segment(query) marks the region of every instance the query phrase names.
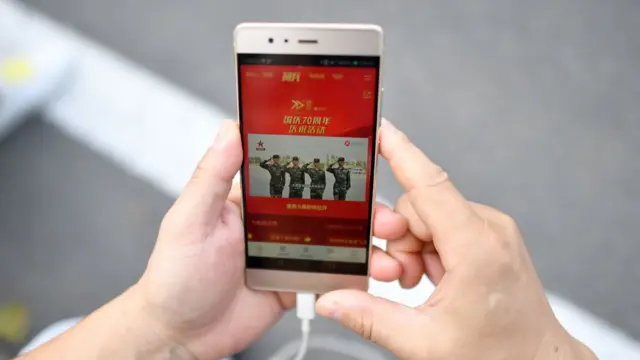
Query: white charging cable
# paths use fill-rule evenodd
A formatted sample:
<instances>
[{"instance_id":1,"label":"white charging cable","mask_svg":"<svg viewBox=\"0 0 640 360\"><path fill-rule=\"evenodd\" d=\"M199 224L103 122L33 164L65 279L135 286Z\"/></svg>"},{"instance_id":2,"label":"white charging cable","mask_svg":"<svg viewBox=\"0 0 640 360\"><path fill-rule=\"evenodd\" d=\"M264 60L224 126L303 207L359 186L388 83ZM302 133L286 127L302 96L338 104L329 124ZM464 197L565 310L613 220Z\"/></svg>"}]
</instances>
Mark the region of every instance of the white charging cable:
<instances>
[{"instance_id":1,"label":"white charging cable","mask_svg":"<svg viewBox=\"0 0 640 360\"><path fill-rule=\"evenodd\" d=\"M387 359L379 351L358 341L346 339L329 335L314 335L314 339L310 339L310 323L315 317L315 309L316 295L312 293L297 293L297 316L301 321L302 338L298 341L292 341L286 344L275 353L269 360L303 360L309 349L321 350L336 353L353 359L382 360Z\"/></svg>"},{"instance_id":2,"label":"white charging cable","mask_svg":"<svg viewBox=\"0 0 640 360\"><path fill-rule=\"evenodd\" d=\"M301 333L302 337L296 353L296 349L291 349L292 351L285 354L280 350L269 359L272 360L303 360L307 352L311 328L311 322L315 317L315 309L316 295L313 293L296 293L296 303L297 316L301 321Z\"/></svg>"},{"instance_id":3,"label":"white charging cable","mask_svg":"<svg viewBox=\"0 0 640 360\"><path fill-rule=\"evenodd\" d=\"M302 338L298 352L294 359L295 360L303 360L306 354L308 346L311 328L311 322L315 317L315 309L316 295L312 293L296 293L297 304L296 302L297 317L301 320L301 330Z\"/></svg>"}]
</instances>

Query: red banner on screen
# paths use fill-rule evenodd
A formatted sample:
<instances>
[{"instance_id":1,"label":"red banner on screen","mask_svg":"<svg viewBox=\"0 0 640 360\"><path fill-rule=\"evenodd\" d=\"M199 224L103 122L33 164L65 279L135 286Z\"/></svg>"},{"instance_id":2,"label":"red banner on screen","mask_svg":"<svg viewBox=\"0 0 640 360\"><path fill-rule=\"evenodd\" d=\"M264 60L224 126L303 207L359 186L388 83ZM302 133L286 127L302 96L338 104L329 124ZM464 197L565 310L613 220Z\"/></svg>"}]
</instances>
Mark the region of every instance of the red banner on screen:
<instances>
[{"instance_id":1,"label":"red banner on screen","mask_svg":"<svg viewBox=\"0 0 640 360\"><path fill-rule=\"evenodd\" d=\"M277 199L266 197L253 197L249 196L246 200L246 207L251 213L272 214L276 214L292 216L306 216L315 218L324 217L354 219L367 219L369 208L369 203L367 202L324 200L296 199L281 198Z\"/></svg>"},{"instance_id":2,"label":"red banner on screen","mask_svg":"<svg viewBox=\"0 0 640 360\"><path fill-rule=\"evenodd\" d=\"M243 170L248 237L250 241L266 241L282 243L303 243L306 238L313 245L365 247L369 234L370 193L374 128L376 117L377 68L310 67L269 65L241 65L240 72L242 123L245 163ZM323 189L322 199L312 199L308 180L302 198L290 197L292 189L280 190L282 198L276 197L271 181L277 178L260 164L270 160L278 154L278 165L291 164L296 158L300 167L311 164L315 158L326 179L326 189ZM350 172L351 186L343 200L335 195L333 187L339 180L328 168L335 166L337 158L346 158L346 167ZM287 188L291 182L291 176L287 176ZM311 174L302 176L309 180Z\"/></svg>"},{"instance_id":3,"label":"red banner on screen","mask_svg":"<svg viewBox=\"0 0 640 360\"><path fill-rule=\"evenodd\" d=\"M309 67L283 66L242 65L240 77L242 89L242 118L245 134L252 133L290 135L357 137L366 138L372 136L372 122L375 117L376 69L372 68Z\"/></svg>"}]
</instances>

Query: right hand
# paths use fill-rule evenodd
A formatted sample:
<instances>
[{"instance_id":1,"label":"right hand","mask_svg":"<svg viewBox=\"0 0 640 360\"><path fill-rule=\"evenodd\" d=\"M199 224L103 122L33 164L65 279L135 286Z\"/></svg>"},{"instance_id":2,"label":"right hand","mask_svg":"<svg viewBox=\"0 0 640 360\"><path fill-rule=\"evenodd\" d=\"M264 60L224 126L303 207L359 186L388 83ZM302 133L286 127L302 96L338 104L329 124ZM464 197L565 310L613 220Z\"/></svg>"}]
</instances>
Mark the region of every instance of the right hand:
<instances>
[{"instance_id":1,"label":"right hand","mask_svg":"<svg viewBox=\"0 0 640 360\"><path fill-rule=\"evenodd\" d=\"M457 191L445 172L426 157L403 133L384 120L381 132L381 155L386 158L405 192L396 205L396 211L409 221L409 231L397 239L389 239L388 253L402 264L403 272L399 279L404 288L415 287L425 273L436 286L434 293L420 307L411 308L355 290L339 290L323 295L317 303L318 313L335 319L366 338L388 349L401 359L456 360L497 359L597 359L587 348L569 335L555 317L528 254L516 224L512 218L490 207L469 202Z\"/></svg>"}]
</instances>

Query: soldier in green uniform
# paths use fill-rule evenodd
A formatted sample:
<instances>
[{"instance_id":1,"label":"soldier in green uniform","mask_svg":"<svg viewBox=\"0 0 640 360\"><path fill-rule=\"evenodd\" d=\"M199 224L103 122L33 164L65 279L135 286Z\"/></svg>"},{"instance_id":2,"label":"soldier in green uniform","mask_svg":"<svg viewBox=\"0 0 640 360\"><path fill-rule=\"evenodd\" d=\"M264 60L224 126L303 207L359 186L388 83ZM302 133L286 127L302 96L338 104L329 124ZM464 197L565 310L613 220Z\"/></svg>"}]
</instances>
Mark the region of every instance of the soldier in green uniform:
<instances>
[{"instance_id":1,"label":"soldier in green uniform","mask_svg":"<svg viewBox=\"0 0 640 360\"><path fill-rule=\"evenodd\" d=\"M339 167L334 168L335 162L328 166L327 171L334 175L335 181L333 186L333 190L334 200L346 200L347 191L351 188L350 175L350 169L344 168L344 157L339 157L337 162Z\"/></svg>"},{"instance_id":2,"label":"soldier in green uniform","mask_svg":"<svg viewBox=\"0 0 640 360\"><path fill-rule=\"evenodd\" d=\"M289 198L302 198L305 187L305 175L303 169L299 167L299 159L296 155L292 159L292 166L284 169L289 174L290 178L289 185Z\"/></svg>"},{"instance_id":3,"label":"soldier in green uniform","mask_svg":"<svg viewBox=\"0 0 640 360\"><path fill-rule=\"evenodd\" d=\"M280 158L278 154L274 154L271 159L264 160L260 163L260 167L269 171L271 177L269 186L270 192L270 197L277 198L281 198L282 194L285 184L285 168L288 164L284 165L284 166L280 164ZM273 163L269 164L270 160Z\"/></svg>"},{"instance_id":4,"label":"soldier in green uniform","mask_svg":"<svg viewBox=\"0 0 640 360\"><path fill-rule=\"evenodd\" d=\"M310 188L310 198L319 200L323 199L323 195L326 187L326 183L325 172L319 167L320 161L319 157L313 160L313 167L309 168L310 163L305 164L302 168L304 172L308 174L311 179Z\"/></svg>"}]
</instances>

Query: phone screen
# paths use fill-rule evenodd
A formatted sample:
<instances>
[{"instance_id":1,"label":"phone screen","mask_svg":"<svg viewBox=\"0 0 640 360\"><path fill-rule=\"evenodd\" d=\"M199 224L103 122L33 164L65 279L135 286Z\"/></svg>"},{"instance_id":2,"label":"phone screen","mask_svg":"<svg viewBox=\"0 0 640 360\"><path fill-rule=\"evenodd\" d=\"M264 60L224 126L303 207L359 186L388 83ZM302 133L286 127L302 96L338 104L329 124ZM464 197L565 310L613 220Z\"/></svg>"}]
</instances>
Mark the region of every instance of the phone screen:
<instances>
[{"instance_id":1,"label":"phone screen","mask_svg":"<svg viewBox=\"0 0 640 360\"><path fill-rule=\"evenodd\" d=\"M247 268L366 275L368 266L373 184L376 155L375 151L380 57L342 56L238 54L238 79L241 128L244 153L243 174L242 178Z\"/></svg>"}]
</instances>

